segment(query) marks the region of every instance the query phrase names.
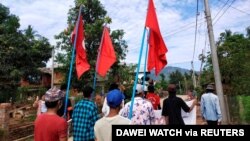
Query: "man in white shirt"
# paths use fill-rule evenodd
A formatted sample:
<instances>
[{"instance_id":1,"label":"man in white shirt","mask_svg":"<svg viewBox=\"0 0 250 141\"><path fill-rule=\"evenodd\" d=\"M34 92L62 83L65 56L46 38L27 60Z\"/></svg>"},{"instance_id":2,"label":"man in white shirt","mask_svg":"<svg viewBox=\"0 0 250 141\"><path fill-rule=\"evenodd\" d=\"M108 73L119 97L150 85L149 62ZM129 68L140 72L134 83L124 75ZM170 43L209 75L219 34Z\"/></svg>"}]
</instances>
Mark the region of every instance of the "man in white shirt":
<instances>
[{"instance_id":1,"label":"man in white shirt","mask_svg":"<svg viewBox=\"0 0 250 141\"><path fill-rule=\"evenodd\" d=\"M126 124L125 125L130 123L130 120L119 115L118 114L122 106L123 96L122 92L120 90L116 89L113 90L108 92L107 97L106 96L107 103L110 108L109 113L108 115L102 118L96 122L94 128L95 136L97 141L111 141L112 139L112 125L119 124L119 125L124 124Z\"/></svg>"}]
</instances>

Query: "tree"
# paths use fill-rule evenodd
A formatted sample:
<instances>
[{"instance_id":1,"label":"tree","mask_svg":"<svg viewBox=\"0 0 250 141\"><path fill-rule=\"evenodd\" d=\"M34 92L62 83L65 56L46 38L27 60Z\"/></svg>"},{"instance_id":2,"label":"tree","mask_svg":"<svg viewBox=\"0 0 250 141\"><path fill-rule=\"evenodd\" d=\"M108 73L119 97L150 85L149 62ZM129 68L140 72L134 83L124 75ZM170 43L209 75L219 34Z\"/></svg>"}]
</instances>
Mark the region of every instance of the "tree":
<instances>
[{"instance_id":1,"label":"tree","mask_svg":"<svg viewBox=\"0 0 250 141\"><path fill-rule=\"evenodd\" d=\"M177 85L177 89L181 89L180 88L182 89L184 85L183 86L184 82L183 84L184 80L184 78L180 71L176 70L176 71L171 73L169 77L169 83L172 84L176 84ZM180 92L181 94L181 91Z\"/></svg>"},{"instance_id":2,"label":"tree","mask_svg":"<svg viewBox=\"0 0 250 141\"><path fill-rule=\"evenodd\" d=\"M72 86L80 84L80 88L87 84L92 85L94 76L96 62L97 58L98 50L101 39L103 27L104 23L108 24L112 22L110 18L106 16L106 12L99 0L75 0L75 6L69 10L68 17L68 28L58 35L54 37L59 40L57 43L57 48L63 51L56 56L56 61L63 66L60 67L60 69L65 75L65 81L68 81L69 64L70 64L72 49L72 45L70 41L70 35L74 27L77 18L77 14L79 11L80 4L83 7L81 13L83 17L84 21L85 41L85 45L87 54L87 57L91 67L91 69L85 73L83 75L78 81L75 70L75 65L73 65L72 78ZM113 43L114 49L115 49L118 61L112 66L112 71L107 75L114 77L114 75L118 75L120 69L122 69L120 66L120 60L125 59L126 54L127 50L127 46L126 42L122 39L125 34L123 30L115 30L111 32L111 36Z\"/></svg>"},{"instance_id":3,"label":"tree","mask_svg":"<svg viewBox=\"0 0 250 141\"><path fill-rule=\"evenodd\" d=\"M155 84L156 91L157 90L161 90L166 91L168 86L168 81L166 80L166 76L164 74L160 74L160 81Z\"/></svg>"},{"instance_id":4,"label":"tree","mask_svg":"<svg viewBox=\"0 0 250 141\"><path fill-rule=\"evenodd\" d=\"M224 86L227 86L227 89L224 88L225 94L247 95L249 95L250 91L250 80L247 78L250 78L250 65L249 61L245 61L250 59L250 47L249 30L249 26L246 30L246 37L244 34L238 33L234 33L234 34L229 30L224 31L226 32L221 33L219 39L216 44L217 44L217 49L222 80ZM205 71L203 73L203 83L206 82L211 82L213 79L213 73L211 59L210 53L207 59Z\"/></svg>"},{"instance_id":5,"label":"tree","mask_svg":"<svg viewBox=\"0 0 250 141\"><path fill-rule=\"evenodd\" d=\"M41 67L45 67L48 60L51 56L51 46L47 39L35 33L31 26L24 30L19 30L20 25L18 17L14 15L10 14L9 9L1 4L0 5L0 65L1 63L0 72L0 102L5 101L12 97L14 98L17 88L20 84L20 79L23 78L28 80L29 79L38 77L39 73L38 68Z\"/></svg>"}]
</instances>

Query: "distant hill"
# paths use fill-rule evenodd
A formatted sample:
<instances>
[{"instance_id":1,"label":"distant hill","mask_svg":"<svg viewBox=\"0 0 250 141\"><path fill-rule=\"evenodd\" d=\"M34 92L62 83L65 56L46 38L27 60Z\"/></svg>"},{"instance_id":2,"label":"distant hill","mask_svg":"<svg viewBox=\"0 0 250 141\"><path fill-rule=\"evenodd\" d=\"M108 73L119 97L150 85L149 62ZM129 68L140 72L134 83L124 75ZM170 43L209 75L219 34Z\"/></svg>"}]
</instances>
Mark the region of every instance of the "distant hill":
<instances>
[{"instance_id":1,"label":"distant hill","mask_svg":"<svg viewBox=\"0 0 250 141\"><path fill-rule=\"evenodd\" d=\"M151 74L148 75L151 79L156 80L160 80L160 74L164 74L166 77L166 79L169 79L170 74L176 71L177 70L182 74L186 73L190 73L190 70L182 68L176 67L168 66L164 68L158 76L157 78L155 75L155 71L154 70L149 73Z\"/></svg>"}]
</instances>

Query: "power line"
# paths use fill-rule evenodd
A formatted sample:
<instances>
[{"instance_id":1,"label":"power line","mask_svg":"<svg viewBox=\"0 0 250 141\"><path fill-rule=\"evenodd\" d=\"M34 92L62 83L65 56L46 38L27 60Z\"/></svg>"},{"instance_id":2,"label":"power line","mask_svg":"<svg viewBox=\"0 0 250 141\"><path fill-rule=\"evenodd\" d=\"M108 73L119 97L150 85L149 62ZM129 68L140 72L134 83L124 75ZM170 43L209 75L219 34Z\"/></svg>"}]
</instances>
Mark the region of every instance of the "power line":
<instances>
[{"instance_id":1,"label":"power line","mask_svg":"<svg viewBox=\"0 0 250 141\"><path fill-rule=\"evenodd\" d=\"M237 8L230 5L229 7L230 7L240 12L245 14L250 15L250 13L248 13L245 11ZM225 3L220 0L219 1L219 2L223 3Z\"/></svg>"},{"instance_id":2,"label":"power line","mask_svg":"<svg viewBox=\"0 0 250 141\"><path fill-rule=\"evenodd\" d=\"M166 37L174 35L180 32L182 32L189 29L193 27L195 27L195 25L191 25L195 23L196 22L192 22L188 24L184 26L183 26L176 30L173 30L171 34L171 32L166 35L163 36ZM203 24L205 21L205 19L200 19L204 21L199 22L198 25Z\"/></svg>"},{"instance_id":3,"label":"power line","mask_svg":"<svg viewBox=\"0 0 250 141\"><path fill-rule=\"evenodd\" d=\"M215 25L219 20L226 12L230 7L236 0L233 0L227 8L228 9L225 9L223 13L222 12L222 16L221 14L220 17L212 24Z\"/></svg>"},{"instance_id":4,"label":"power line","mask_svg":"<svg viewBox=\"0 0 250 141\"><path fill-rule=\"evenodd\" d=\"M224 2L224 4L220 9L218 13L217 13L213 19L215 19L219 14L226 6L229 1L230 0L227 0L225 4Z\"/></svg>"}]
</instances>

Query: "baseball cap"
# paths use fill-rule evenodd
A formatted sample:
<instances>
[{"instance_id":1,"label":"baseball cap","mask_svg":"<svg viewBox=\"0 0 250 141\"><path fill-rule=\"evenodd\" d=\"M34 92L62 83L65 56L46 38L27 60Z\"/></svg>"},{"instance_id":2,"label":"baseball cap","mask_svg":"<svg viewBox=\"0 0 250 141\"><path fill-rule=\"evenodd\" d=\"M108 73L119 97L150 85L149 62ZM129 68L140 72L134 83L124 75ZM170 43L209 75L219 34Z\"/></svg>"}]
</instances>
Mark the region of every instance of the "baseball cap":
<instances>
[{"instance_id":1,"label":"baseball cap","mask_svg":"<svg viewBox=\"0 0 250 141\"><path fill-rule=\"evenodd\" d=\"M117 89L113 90L112 90L108 92L107 97L107 101L108 105L112 108L117 108L115 107L121 106L119 105L123 102L122 101L125 97L121 91Z\"/></svg>"},{"instance_id":2,"label":"baseball cap","mask_svg":"<svg viewBox=\"0 0 250 141\"><path fill-rule=\"evenodd\" d=\"M143 91L143 86L141 84L137 84L136 87L136 94L142 93Z\"/></svg>"},{"instance_id":3,"label":"baseball cap","mask_svg":"<svg viewBox=\"0 0 250 141\"><path fill-rule=\"evenodd\" d=\"M63 96L63 94L60 89L59 89L55 87L54 87L50 89L45 93L45 101L50 102L52 102L60 100Z\"/></svg>"}]
</instances>

